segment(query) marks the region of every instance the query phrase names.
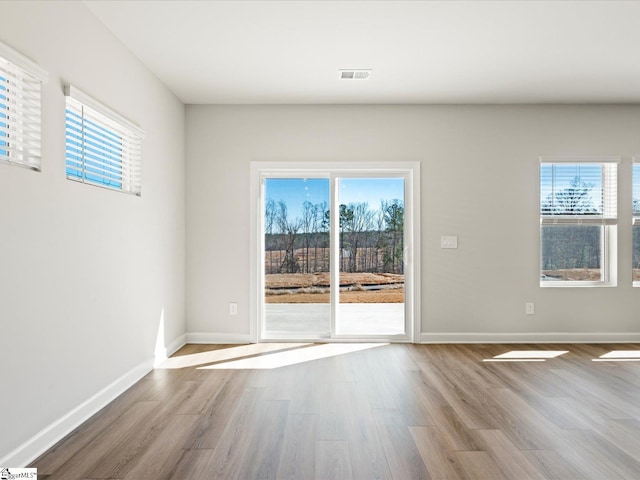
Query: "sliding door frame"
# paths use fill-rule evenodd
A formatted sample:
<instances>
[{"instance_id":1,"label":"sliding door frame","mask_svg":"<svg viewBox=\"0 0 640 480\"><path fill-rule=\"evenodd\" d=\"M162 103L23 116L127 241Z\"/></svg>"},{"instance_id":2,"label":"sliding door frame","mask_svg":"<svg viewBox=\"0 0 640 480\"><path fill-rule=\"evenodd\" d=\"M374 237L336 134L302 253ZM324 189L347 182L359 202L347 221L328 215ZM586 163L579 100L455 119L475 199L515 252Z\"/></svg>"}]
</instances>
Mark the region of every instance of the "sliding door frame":
<instances>
[{"instance_id":1,"label":"sliding door frame","mask_svg":"<svg viewBox=\"0 0 640 480\"><path fill-rule=\"evenodd\" d=\"M296 338L295 341L334 342L349 341L359 341L419 342L420 332L420 218L420 162L266 162L256 161L250 164L250 306L250 336L252 343L286 340L282 339L265 338L263 334L264 306L264 206L263 183L265 178L329 178L330 183L332 218L331 226L332 244L339 229L337 215L332 213L339 207L333 204L336 197L335 186L336 178L357 177L365 178L390 176L403 177L405 181L405 237L405 336L350 336L342 335L329 338ZM338 289L331 288L332 313L331 318L333 333L335 328ZM338 259L332 254L332 276L340 274L335 268Z\"/></svg>"}]
</instances>

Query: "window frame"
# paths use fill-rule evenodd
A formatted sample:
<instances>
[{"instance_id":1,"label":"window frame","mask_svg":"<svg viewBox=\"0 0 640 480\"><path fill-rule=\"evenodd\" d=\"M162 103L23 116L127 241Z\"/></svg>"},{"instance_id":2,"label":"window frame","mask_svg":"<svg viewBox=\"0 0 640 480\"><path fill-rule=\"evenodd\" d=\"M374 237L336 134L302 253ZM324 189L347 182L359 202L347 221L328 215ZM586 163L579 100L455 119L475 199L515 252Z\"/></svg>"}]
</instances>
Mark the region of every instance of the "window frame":
<instances>
[{"instance_id":1,"label":"window frame","mask_svg":"<svg viewBox=\"0 0 640 480\"><path fill-rule=\"evenodd\" d=\"M421 329L420 300L420 210L420 162L386 161L359 162L355 161L329 161L323 162L289 161L251 161L250 165L251 189L250 216L250 236L251 240L250 261L250 280L252 287L250 291L250 328L249 337L252 342L274 341L274 338L264 338L262 329L264 282L263 256L264 243L263 238L264 216L263 179L270 177L284 178L288 177L321 178L329 178L331 183L331 199L337 198L335 189L337 177L360 176L371 177L392 175L405 177L405 314L406 330L403 336L351 335L339 334L329 338L323 338L322 342L356 341L366 339L374 339L378 341L419 341ZM332 219L331 235L337 235L337 217L333 214ZM332 263L332 275L337 275L338 271ZM337 258L333 256L331 262L337 262ZM332 288L332 296L337 293ZM308 339L313 342L319 339Z\"/></svg>"},{"instance_id":2,"label":"window frame","mask_svg":"<svg viewBox=\"0 0 640 480\"><path fill-rule=\"evenodd\" d=\"M541 288L586 287L617 287L617 231L618 217L617 210L618 194L617 190L618 178L618 166L621 160L619 156L544 156L539 159L538 207L540 223L539 246L539 265L538 269L540 277L539 284ZM598 226L602 228L600 244L602 276L601 280L596 281L584 280L559 280L549 281L542 280L542 227L554 225ZM604 204L602 213L598 215L543 215L542 210L542 166L555 164L574 165L581 164L602 165L602 191Z\"/></svg>"},{"instance_id":3,"label":"window frame","mask_svg":"<svg viewBox=\"0 0 640 480\"><path fill-rule=\"evenodd\" d=\"M48 82L48 73L31 60L6 44L0 41L0 77L4 86L3 91L4 100L0 100L0 104L4 113L2 121L5 134L1 137L4 144L0 149L3 153L0 157L0 163L8 165L23 167L35 171L41 171L41 149L42 137L41 133L42 115L42 85Z\"/></svg>"},{"instance_id":4,"label":"window frame","mask_svg":"<svg viewBox=\"0 0 640 480\"><path fill-rule=\"evenodd\" d=\"M65 172L68 180L129 194L141 196L141 145L145 133L140 127L72 85L65 85ZM87 146L91 141L93 139L93 147ZM115 137L119 141L112 141Z\"/></svg>"}]
</instances>

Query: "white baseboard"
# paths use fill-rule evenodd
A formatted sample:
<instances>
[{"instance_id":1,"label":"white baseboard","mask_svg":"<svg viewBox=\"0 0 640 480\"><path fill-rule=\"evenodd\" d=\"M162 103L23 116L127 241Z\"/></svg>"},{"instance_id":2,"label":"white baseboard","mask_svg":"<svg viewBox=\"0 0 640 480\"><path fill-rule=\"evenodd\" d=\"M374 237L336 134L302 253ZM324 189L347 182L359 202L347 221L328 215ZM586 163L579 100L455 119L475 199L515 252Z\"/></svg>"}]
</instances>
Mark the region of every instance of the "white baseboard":
<instances>
[{"instance_id":1,"label":"white baseboard","mask_svg":"<svg viewBox=\"0 0 640 480\"><path fill-rule=\"evenodd\" d=\"M182 334L167 346L159 350L156 350L156 354L154 360L154 367L159 365L168 359L172 355L181 348L187 343L187 334Z\"/></svg>"},{"instance_id":2,"label":"white baseboard","mask_svg":"<svg viewBox=\"0 0 640 480\"><path fill-rule=\"evenodd\" d=\"M640 343L640 332L621 333L556 332L544 333L421 333L419 337L419 343L544 343ZM252 343L250 334L206 333L193 332L186 334L184 343L180 347L186 343L219 344L245 344Z\"/></svg>"},{"instance_id":3,"label":"white baseboard","mask_svg":"<svg viewBox=\"0 0 640 480\"><path fill-rule=\"evenodd\" d=\"M616 333L556 332L554 333L422 333L420 336L420 343L489 343L495 344L504 343L613 343L640 343L640 333Z\"/></svg>"},{"instance_id":4,"label":"white baseboard","mask_svg":"<svg viewBox=\"0 0 640 480\"><path fill-rule=\"evenodd\" d=\"M153 369L153 360L151 359L138 365L99 392L35 435L30 439L0 460L0 466L12 466L16 468L24 468L33 461L84 422L128 389Z\"/></svg>"},{"instance_id":5,"label":"white baseboard","mask_svg":"<svg viewBox=\"0 0 640 480\"><path fill-rule=\"evenodd\" d=\"M166 348L167 353L167 357L171 356L172 355L185 345L186 345L187 341L187 334L184 334L180 336L175 340L169 344Z\"/></svg>"},{"instance_id":6,"label":"white baseboard","mask_svg":"<svg viewBox=\"0 0 640 480\"><path fill-rule=\"evenodd\" d=\"M247 344L252 343L250 334L240 334L218 333L201 333L195 332L186 334L186 343L215 344Z\"/></svg>"}]
</instances>

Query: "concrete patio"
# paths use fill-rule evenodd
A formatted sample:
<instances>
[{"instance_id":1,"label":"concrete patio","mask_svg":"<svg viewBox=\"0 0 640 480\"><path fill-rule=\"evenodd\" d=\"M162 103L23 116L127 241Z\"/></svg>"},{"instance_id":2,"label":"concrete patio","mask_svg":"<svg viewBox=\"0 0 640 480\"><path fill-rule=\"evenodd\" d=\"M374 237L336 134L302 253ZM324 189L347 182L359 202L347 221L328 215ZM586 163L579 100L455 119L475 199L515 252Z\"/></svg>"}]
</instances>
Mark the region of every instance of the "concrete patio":
<instances>
[{"instance_id":1,"label":"concrete patio","mask_svg":"<svg viewBox=\"0 0 640 480\"><path fill-rule=\"evenodd\" d=\"M316 337L323 338L330 338L330 304L286 304L265 304L265 326L262 337L277 337L282 336L308 338ZM360 335L364 336L385 335L400 335L405 333L404 320L404 303L344 303L338 305L337 334L342 335Z\"/></svg>"}]
</instances>

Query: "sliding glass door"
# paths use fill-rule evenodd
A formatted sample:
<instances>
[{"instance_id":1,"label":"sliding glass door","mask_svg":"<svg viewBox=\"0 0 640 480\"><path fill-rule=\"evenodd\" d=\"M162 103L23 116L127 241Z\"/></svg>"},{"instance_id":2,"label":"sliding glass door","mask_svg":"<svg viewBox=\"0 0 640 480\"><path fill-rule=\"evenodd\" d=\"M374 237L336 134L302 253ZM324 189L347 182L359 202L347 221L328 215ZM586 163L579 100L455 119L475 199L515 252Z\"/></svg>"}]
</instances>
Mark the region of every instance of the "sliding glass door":
<instances>
[{"instance_id":1,"label":"sliding glass door","mask_svg":"<svg viewBox=\"0 0 640 480\"><path fill-rule=\"evenodd\" d=\"M326 338L331 337L331 324L330 231L330 180L326 178L309 178L292 177L288 178L264 178L264 310L264 332L267 337Z\"/></svg>"},{"instance_id":2,"label":"sliding glass door","mask_svg":"<svg viewBox=\"0 0 640 480\"><path fill-rule=\"evenodd\" d=\"M335 317L335 334L342 335L370 336L375 335L393 336L405 334L404 261L404 241L405 179L401 177L337 177L338 222L337 255L338 281L339 285L337 310Z\"/></svg>"},{"instance_id":3,"label":"sliding glass door","mask_svg":"<svg viewBox=\"0 0 640 480\"><path fill-rule=\"evenodd\" d=\"M407 301L407 293L413 289L413 268L408 256L412 231L410 186L411 172L387 171L316 169L312 171L287 169L279 172L260 172L259 215L259 297L258 302L259 340L372 339L406 340L411 338L413 308Z\"/></svg>"}]
</instances>

